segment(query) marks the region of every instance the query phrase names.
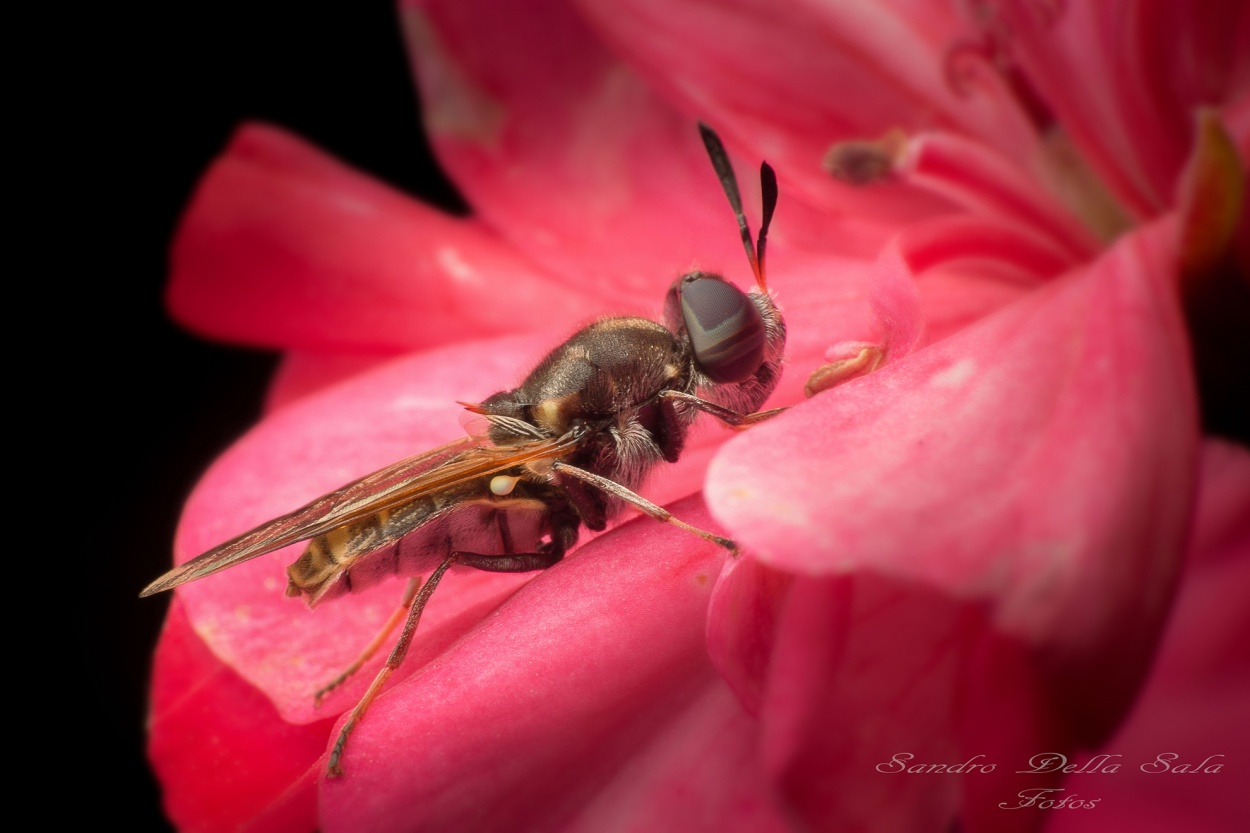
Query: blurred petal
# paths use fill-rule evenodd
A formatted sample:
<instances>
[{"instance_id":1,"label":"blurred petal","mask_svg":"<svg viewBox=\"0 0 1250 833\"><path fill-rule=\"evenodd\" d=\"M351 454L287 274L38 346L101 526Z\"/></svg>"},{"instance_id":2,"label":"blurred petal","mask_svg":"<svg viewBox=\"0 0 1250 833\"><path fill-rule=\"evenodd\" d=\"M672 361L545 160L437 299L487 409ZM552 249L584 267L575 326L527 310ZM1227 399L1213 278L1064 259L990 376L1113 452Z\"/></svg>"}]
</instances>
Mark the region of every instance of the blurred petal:
<instances>
[{"instance_id":1,"label":"blurred petal","mask_svg":"<svg viewBox=\"0 0 1250 833\"><path fill-rule=\"evenodd\" d=\"M911 353L922 336L923 322L919 295L912 270L896 241L892 241L883 251L875 266L870 298L872 309L882 329L882 342L888 351L890 360L896 360Z\"/></svg>"},{"instance_id":2,"label":"blurred petal","mask_svg":"<svg viewBox=\"0 0 1250 833\"><path fill-rule=\"evenodd\" d=\"M718 680L710 679L703 693L687 709L673 714L648 747L633 758L605 788L588 802L563 833L650 833L677 829L686 833L782 833L790 830L762 773L758 756L758 731L756 722L747 716L731 693Z\"/></svg>"},{"instance_id":3,"label":"blurred petal","mask_svg":"<svg viewBox=\"0 0 1250 833\"><path fill-rule=\"evenodd\" d=\"M518 5L496 0L408 0L401 8L433 148L482 221L571 286L586 287L627 304L659 296L679 273L693 267L747 274L733 219L696 133L694 116L661 100L632 68L606 49L580 17L559 0ZM820 252L871 253L885 239L886 229L854 212L835 217L804 204L802 193L784 159L749 146L738 176L748 217L758 218L759 197L757 167L762 158L774 163L782 182L782 203L770 248L777 253L791 247ZM825 181L817 155L810 159L811 174ZM731 125L712 124L730 140ZM732 154L741 144L729 141Z\"/></svg>"},{"instance_id":4,"label":"blurred petal","mask_svg":"<svg viewBox=\"0 0 1250 833\"><path fill-rule=\"evenodd\" d=\"M1243 99L1250 89L1250 13L1240 0L1217 0L1199 5L1171 0L1113 0L1109 2L1046 4L1015 0L999 5L1012 34L1012 52L1075 142L1124 205L1141 220L1164 211L1192 141L1192 115L1201 106L1216 107Z\"/></svg>"},{"instance_id":5,"label":"blurred petal","mask_svg":"<svg viewBox=\"0 0 1250 833\"><path fill-rule=\"evenodd\" d=\"M707 631L708 648L713 663L746 711L753 716L758 716L762 709L768 670L776 640L777 622L793 578L792 574L774 569L754 558L737 558L729 561L717 582L709 608Z\"/></svg>"},{"instance_id":6,"label":"blurred petal","mask_svg":"<svg viewBox=\"0 0 1250 833\"><path fill-rule=\"evenodd\" d=\"M943 196L975 216L980 216L1019 225L1044 238L1068 257L1071 263L1079 263L1097 251L1097 242L1057 200L997 151L983 144L953 134L932 131L917 136L910 140L895 168L910 183Z\"/></svg>"},{"instance_id":7,"label":"blurred petal","mask_svg":"<svg viewBox=\"0 0 1250 833\"><path fill-rule=\"evenodd\" d=\"M875 831L939 829L958 814L966 831L1033 830L1034 820L1003 816L998 806L1023 789L1052 786L1057 776L1024 774L1002 762L1026 760L1040 749L1067 749L1069 742L1046 700L1029 648L996 632L976 604L968 605L934 590L867 574L837 578L790 576L747 557L730 563L716 585L708 615L708 639L713 661L749 713L760 715L764 762L779 797L806 830L871 829Z\"/></svg>"},{"instance_id":8,"label":"blurred petal","mask_svg":"<svg viewBox=\"0 0 1250 833\"><path fill-rule=\"evenodd\" d=\"M164 810L179 829L188 833L225 833L238 830L279 801L289 805L284 823L253 826L256 833L304 833L316 827L314 790L302 778L323 753L332 725L328 719L301 726L284 721L264 696L211 654L192 629L181 604L175 598L158 647L152 687L149 756L164 787Z\"/></svg>"},{"instance_id":9,"label":"blurred petal","mask_svg":"<svg viewBox=\"0 0 1250 833\"><path fill-rule=\"evenodd\" d=\"M924 761L953 761L957 750L948 734L936 731L952 708L950 684L927 685L915 673L914 657L924 655L927 674L949 679L955 670L948 623L941 619L926 621L924 631L930 638L901 652L894 642L871 638L850 620L883 620L879 607L889 608L889 633L904 638L915 635L900 617L901 610L889 597L871 599L852 578L817 580L798 578L783 609L762 718L765 733L764 760L784 797L813 829L871 826L885 832L915 829L926 819L940 828L954 813L954 792L948 788L935 790L921 778L884 778L874 767L888 761L891 750L908 750ZM864 664L871 647L874 665ZM869 611L859 606L868 600Z\"/></svg>"},{"instance_id":10,"label":"blurred petal","mask_svg":"<svg viewBox=\"0 0 1250 833\"><path fill-rule=\"evenodd\" d=\"M818 368L808 379L803 392L809 396L876 370L882 362L896 360L910 353L921 338L923 323L920 298L911 267L900 249L898 241L894 240L883 250L874 267L868 301L879 331L878 341L841 341L831 346L825 353L826 364Z\"/></svg>"},{"instance_id":11,"label":"blurred petal","mask_svg":"<svg viewBox=\"0 0 1250 833\"><path fill-rule=\"evenodd\" d=\"M498 0L404 2L403 18L426 111L425 120L435 152L483 221L566 283L621 300L658 298L677 274L697 260L745 265L730 212L690 118L658 101L635 74L603 49L577 16L558 0L518 5ZM744 198L752 211L759 204L757 183L744 176Z\"/></svg>"},{"instance_id":12,"label":"blurred petal","mask_svg":"<svg viewBox=\"0 0 1250 833\"><path fill-rule=\"evenodd\" d=\"M1250 728L1245 719L1245 704L1250 701L1250 671L1245 640L1250 630L1250 614L1244 601L1250 593L1250 455L1244 447L1210 440L1205 444L1195 531L1173 616L1163 639L1156 664L1129 719L1103 751L1118 755L1121 770L1113 774L1076 774L1065 783L1067 790L1102 798L1096 813L1058 813L1047 827L1048 833L1092 833L1110 828L1155 833L1192 829L1218 833L1239 831L1250 816L1250 796L1239 786L1242 763L1250 753Z\"/></svg>"},{"instance_id":13,"label":"blurred petal","mask_svg":"<svg viewBox=\"0 0 1250 833\"><path fill-rule=\"evenodd\" d=\"M1069 704L1080 735L1094 737L1112 725L1139 681L1170 598L1189 513L1196 438L1192 383L1173 284L1175 226L1166 223L1125 239L1092 267L1044 288L968 329L864 378L803 404L726 445L709 469L708 502L737 539L768 564L805 574L828 575L866 569L940 588L958 598L993 600L995 624L1029 644L1047 647L1059 687L1082 702ZM1115 645L1119 667L1108 670L1102 653ZM952 495L970 496L955 511Z\"/></svg>"},{"instance_id":14,"label":"blurred petal","mask_svg":"<svg viewBox=\"0 0 1250 833\"><path fill-rule=\"evenodd\" d=\"M289 350L283 353L266 392L265 409L270 411L309 394L367 372L388 362L394 356L340 351L320 352Z\"/></svg>"},{"instance_id":15,"label":"blurred petal","mask_svg":"<svg viewBox=\"0 0 1250 833\"><path fill-rule=\"evenodd\" d=\"M186 327L214 338L268 347L387 353L513 331L546 330L554 322L575 324L603 309L592 285L572 288L556 284L473 220L455 219L399 193L276 128L252 124L240 130L200 184L175 239L168 299L172 314Z\"/></svg>"},{"instance_id":16,"label":"blurred petal","mask_svg":"<svg viewBox=\"0 0 1250 833\"><path fill-rule=\"evenodd\" d=\"M779 4L748 0L731 4L667 3L651 0L611 3L584 0L578 3L598 32L636 67L659 92L683 110L697 112L755 157L768 159L780 173L784 191L826 211L898 223L920 219L943 209L943 202L897 184L859 190L831 180L819 166L828 147L846 139L874 139L895 128L908 132L938 127L966 130L1005 145L1024 149L1036 145L1036 136L1004 87L992 73L981 73L974 92L947 83L947 52L960 38L963 26L943 4L904 2L860 4L813 2Z\"/></svg>"},{"instance_id":17,"label":"blurred petal","mask_svg":"<svg viewBox=\"0 0 1250 833\"><path fill-rule=\"evenodd\" d=\"M672 711L686 708L711 678L702 637L708 597L726 551L645 518L595 540L568 560L540 574L457 644L376 702L352 737L345 762L346 776L323 787L322 818L325 831L551 829L567 819L646 743ZM694 525L707 526L711 520L696 498L672 506L673 512Z\"/></svg>"},{"instance_id":18,"label":"blurred petal","mask_svg":"<svg viewBox=\"0 0 1250 833\"><path fill-rule=\"evenodd\" d=\"M980 275L977 270L961 265L961 268L935 270L917 282L926 315L923 337L925 343L934 343L953 334L1027 295L1027 286L1003 280L1001 272L996 269L993 278Z\"/></svg>"},{"instance_id":19,"label":"blurred petal","mask_svg":"<svg viewBox=\"0 0 1250 833\"><path fill-rule=\"evenodd\" d=\"M958 215L909 226L900 233L900 244L913 268L919 273L945 266L963 275L980 274L1005 284L1007 288L1035 288L1042 280L1061 274L1077 264L1054 243L1026 226L990 218Z\"/></svg>"},{"instance_id":20,"label":"blurred petal","mask_svg":"<svg viewBox=\"0 0 1250 833\"><path fill-rule=\"evenodd\" d=\"M1033 821L1002 817L995 806L1029 781L998 762L1020 760L1044 742L1051 749L1045 706L1037 701L1037 680L1024 647L995 636L976 609L937 591L869 574L834 578L797 577L781 608L762 715L763 757L776 788L807 830L870 829L884 833L947 828L958 816L968 831L1032 830ZM994 809L987 819L983 807Z\"/></svg>"}]
</instances>

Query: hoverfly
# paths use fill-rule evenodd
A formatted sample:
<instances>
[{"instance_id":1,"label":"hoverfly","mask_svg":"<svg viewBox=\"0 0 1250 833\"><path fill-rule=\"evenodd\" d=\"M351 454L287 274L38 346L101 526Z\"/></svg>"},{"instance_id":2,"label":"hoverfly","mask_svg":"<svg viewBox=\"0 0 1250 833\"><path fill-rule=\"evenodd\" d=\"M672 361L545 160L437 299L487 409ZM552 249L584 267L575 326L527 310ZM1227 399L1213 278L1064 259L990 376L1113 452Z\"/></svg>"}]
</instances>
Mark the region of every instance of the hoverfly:
<instances>
[{"instance_id":1,"label":"hoverfly","mask_svg":"<svg viewBox=\"0 0 1250 833\"><path fill-rule=\"evenodd\" d=\"M733 551L734 542L684 523L634 491L654 465L678 460L688 431L701 411L739 428L767 418L781 410L758 411L779 380L786 335L784 320L768 294L764 266L766 237L778 196L775 173L766 162L761 165L762 218L758 238L753 245L733 169L718 135L700 123L701 137L735 216L757 287L746 294L717 274L694 270L675 279L666 296L663 324L639 317L606 317L589 324L551 351L518 387L464 407L487 421L482 436L467 436L368 475L220 545L169 571L142 591L145 598L298 542L310 542L288 570L287 596L304 596L310 607L393 575L411 575L398 611L354 663L314 695L317 701L360 669L402 619L405 623L394 649L341 730L328 760L327 777L337 777L348 737L391 673L402 663L424 607L447 570L454 565L496 572L538 571L554 565L576 544L581 526L597 532L626 505Z\"/></svg>"}]
</instances>

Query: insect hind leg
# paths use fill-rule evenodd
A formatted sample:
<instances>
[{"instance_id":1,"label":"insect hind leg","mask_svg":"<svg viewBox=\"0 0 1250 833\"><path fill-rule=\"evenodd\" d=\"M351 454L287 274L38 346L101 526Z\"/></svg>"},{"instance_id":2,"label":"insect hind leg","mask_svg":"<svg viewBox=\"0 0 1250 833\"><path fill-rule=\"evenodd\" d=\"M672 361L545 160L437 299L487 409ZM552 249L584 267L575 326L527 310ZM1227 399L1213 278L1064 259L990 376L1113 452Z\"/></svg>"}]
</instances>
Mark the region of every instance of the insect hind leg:
<instances>
[{"instance_id":1,"label":"insect hind leg","mask_svg":"<svg viewBox=\"0 0 1250 833\"><path fill-rule=\"evenodd\" d=\"M548 568L561 560L564 554L562 550L496 555L459 551L452 553L456 564L488 572L509 573L540 571ZM422 584L418 576L409 581L400 605L381 630L355 661L336 678L317 692L315 696L318 706L323 697L357 672L377 651L404 617L409 614Z\"/></svg>"},{"instance_id":2,"label":"insect hind leg","mask_svg":"<svg viewBox=\"0 0 1250 833\"><path fill-rule=\"evenodd\" d=\"M448 568L457 561L457 553L452 553L434 571L409 601L407 619L400 637L384 665L350 714L339 735L331 752L327 767L327 777L333 778L343 774L339 764L349 736L381 689L392 672L402 664L424 607ZM407 590L404 601L408 601ZM408 585L413 586L415 580Z\"/></svg>"},{"instance_id":3,"label":"insect hind leg","mask_svg":"<svg viewBox=\"0 0 1250 833\"><path fill-rule=\"evenodd\" d=\"M323 698L343 684L363 667L373 656L403 619L407 616L422 585L421 577L413 577L408 582L400 605L392 614L382 628L354 661L332 680L315 692L314 699L314 707L320 707Z\"/></svg>"},{"instance_id":4,"label":"insect hind leg","mask_svg":"<svg viewBox=\"0 0 1250 833\"><path fill-rule=\"evenodd\" d=\"M425 606L447 570L454 564L490 572L514 573L544 570L560 561L577 536L577 526L566 521L553 523L550 540L537 551L521 553L487 554L462 551L453 551L417 590L418 579L411 580L406 589L403 604L358 660L342 675L318 693L318 698L339 684L357 670L377 649L407 609L406 621L399 639L385 663L349 716L334 744L327 766L327 778L333 778L342 775L340 764L348 738L382 688L388 678L403 662ZM508 536L505 527L501 527L506 547Z\"/></svg>"}]
</instances>

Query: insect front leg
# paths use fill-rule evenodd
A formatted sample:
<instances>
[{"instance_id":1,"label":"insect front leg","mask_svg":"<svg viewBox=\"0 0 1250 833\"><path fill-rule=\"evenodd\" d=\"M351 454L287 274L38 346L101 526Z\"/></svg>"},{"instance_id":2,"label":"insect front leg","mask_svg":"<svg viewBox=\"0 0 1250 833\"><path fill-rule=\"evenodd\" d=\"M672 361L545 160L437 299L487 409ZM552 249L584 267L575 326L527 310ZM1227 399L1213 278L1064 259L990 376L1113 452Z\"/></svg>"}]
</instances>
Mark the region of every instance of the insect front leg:
<instances>
[{"instance_id":1,"label":"insect front leg","mask_svg":"<svg viewBox=\"0 0 1250 833\"><path fill-rule=\"evenodd\" d=\"M735 428L745 428L778 415L788 408L782 407L747 414L743 414L693 395L675 390L663 390L658 395L663 407L671 403L684 403L717 418Z\"/></svg>"}]
</instances>

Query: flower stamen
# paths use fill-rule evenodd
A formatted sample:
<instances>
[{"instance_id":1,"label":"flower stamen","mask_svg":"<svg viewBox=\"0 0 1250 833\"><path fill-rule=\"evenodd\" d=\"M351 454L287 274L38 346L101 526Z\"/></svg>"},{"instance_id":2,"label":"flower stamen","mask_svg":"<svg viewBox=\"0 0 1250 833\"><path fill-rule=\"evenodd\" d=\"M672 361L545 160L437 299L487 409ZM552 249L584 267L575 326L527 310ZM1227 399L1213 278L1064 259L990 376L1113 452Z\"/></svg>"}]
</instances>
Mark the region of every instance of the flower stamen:
<instances>
[{"instance_id":1,"label":"flower stamen","mask_svg":"<svg viewBox=\"0 0 1250 833\"><path fill-rule=\"evenodd\" d=\"M905 149L907 136L897 128L888 132L878 140L849 140L833 144L822 159L822 168L839 182L856 187L863 187L892 179L898 158Z\"/></svg>"}]
</instances>

